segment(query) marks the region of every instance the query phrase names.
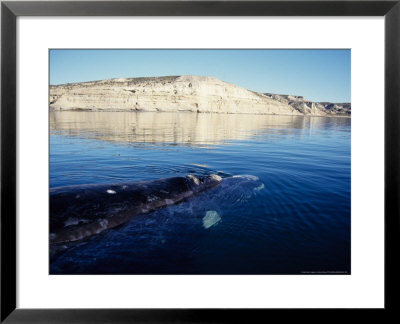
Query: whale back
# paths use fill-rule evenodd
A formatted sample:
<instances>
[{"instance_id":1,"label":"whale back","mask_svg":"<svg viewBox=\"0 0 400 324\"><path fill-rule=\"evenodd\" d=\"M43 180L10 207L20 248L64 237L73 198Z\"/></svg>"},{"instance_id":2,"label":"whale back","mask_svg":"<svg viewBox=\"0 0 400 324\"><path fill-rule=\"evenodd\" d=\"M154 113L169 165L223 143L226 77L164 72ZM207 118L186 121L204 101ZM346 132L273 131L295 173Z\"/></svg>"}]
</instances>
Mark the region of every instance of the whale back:
<instances>
[{"instance_id":1,"label":"whale back","mask_svg":"<svg viewBox=\"0 0 400 324\"><path fill-rule=\"evenodd\" d=\"M121 225L136 215L149 212L168 205L175 204L195 194L218 185L222 178L215 176L192 176L185 177L177 177L148 181L117 184L100 184L69 186L50 189L50 243L58 243L78 240L91 235L99 233L103 230Z\"/></svg>"}]
</instances>

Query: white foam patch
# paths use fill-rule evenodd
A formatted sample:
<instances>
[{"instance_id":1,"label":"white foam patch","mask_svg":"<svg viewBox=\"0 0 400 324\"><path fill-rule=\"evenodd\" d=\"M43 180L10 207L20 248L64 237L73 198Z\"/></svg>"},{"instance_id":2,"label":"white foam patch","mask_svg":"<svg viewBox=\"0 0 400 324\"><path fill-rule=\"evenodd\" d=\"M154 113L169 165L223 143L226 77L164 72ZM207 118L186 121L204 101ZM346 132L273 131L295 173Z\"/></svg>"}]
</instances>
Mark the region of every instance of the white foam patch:
<instances>
[{"instance_id":1,"label":"white foam patch","mask_svg":"<svg viewBox=\"0 0 400 324\"><path fill-rule=\"evenodd\" d=\"M218 223L221 219L220 215L215 211L207 211L205 216L203 219L203 224L204 228L208 229L209 228L212 226L213 226Z\"/></svg>"},{"instance_id":2,"label":"white foam patch","mask_svg":"<svg viewBox=\"0 0 400 324\"><path fill-rule=\"evenodd\" d=\"M200 164L192 163L191 165L205 168L209 166L205 164Z\"/></svg>"},{"instance_id":3,"label":"white foam patch","mask_svg":"<svg viewBox=\"0 0 400 324\"><path fill-rule=\"evenodd\" d=\"M237 178L243 178L248 180L257 181L260 179L256 176L250 175L236 175L232 177Z\"/></svg>"},{"instance_id":4,"label":"white foam patch","mask_svg":"<svg viewBox=\"0 0 400 324\"><path fill-rule=\"evenodd\" d=\"M107 191L108 194L116 194L116 191L109 189Z\"/></svg>"},{"instance_id":5,"label":"white foam patch","mask_svg":"<svg viewBox=\"0 0 400 324\"><path fill-rule=\"evenodd\" d=\"M254 191L259 191L265 188L264 184L262 183L261 185L255 188L254 187Z\"/></svg>"}]
</instances>

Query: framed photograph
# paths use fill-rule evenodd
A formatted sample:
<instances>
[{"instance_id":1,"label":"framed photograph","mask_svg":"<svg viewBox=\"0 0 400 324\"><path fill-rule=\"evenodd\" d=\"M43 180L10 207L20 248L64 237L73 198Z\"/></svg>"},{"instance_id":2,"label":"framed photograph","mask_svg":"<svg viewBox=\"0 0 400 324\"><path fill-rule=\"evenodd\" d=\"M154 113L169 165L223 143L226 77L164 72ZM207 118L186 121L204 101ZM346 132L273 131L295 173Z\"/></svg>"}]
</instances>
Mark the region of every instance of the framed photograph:
<instances>
[{"instance_id":1,"label":"framed photograph","mask_svg":"<svg viewBox=\"0 0 400 324\"><path fill-rule=\"evenodd\" d=\"M318 310L370 310L363 313L381 318L397 310L394 293L399 288L396 261L399 250L398 166L399 162L399 76L400 4L396 1L131 1L120 2L6 1L1 4L1 88L1 189L1 320L8 323L31 322L74 323L99 322L220 322L253 321L274 311L290 311L307 316Z\"/></svg>"},{"instance_id":2,"label":"framed photograph","mask_svg":"<svg viewBox=\"0 0 400 324\"><path fill-rule=\"evenodd\" d=\"M350 98L351 50L347 49L109 49L49 49L50 87L49 99L50 143L50 234L50 274L207 275L294 275L351 274L350 250L351 174L351 107ZM299 89L299 80L293 78L294 69L301 75L309 75L308 88ZM277 94L303 92L305 96ZM121 73L138 76L132 78L120 77ZM320 80L326 75L330 76L324 85ZM106 78L108 73L119 78ZM105 67L112 62L111 69Z\"/></svg>"}]
</instances>

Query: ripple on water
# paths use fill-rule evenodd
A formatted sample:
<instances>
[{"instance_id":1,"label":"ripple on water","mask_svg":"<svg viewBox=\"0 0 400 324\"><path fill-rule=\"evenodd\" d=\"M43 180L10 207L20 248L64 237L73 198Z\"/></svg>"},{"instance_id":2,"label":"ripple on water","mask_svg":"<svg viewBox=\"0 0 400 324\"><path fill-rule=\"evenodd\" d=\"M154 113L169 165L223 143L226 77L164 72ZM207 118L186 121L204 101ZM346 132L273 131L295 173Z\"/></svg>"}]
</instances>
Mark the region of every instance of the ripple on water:
<instances>
[{"instance_id":1,"label":"ripple on water","mask_svg":"<svg viewBox=\"0 0 400 324\"><path fill-rule=\"evenodd\" d=\"M50 186L111 182L138 181L175 176L216 173L225 178L221 185L179 204L134 218L126 224L69 247L62 246L51 258L51 273L220 273L298 273L302 270L350 270L350 217L351 203L350 119L307 118L288 116L255 116L198 114L173 116L169 114L84 114L60 113L52 120L50 141ZM260 179L250 178L231 177L239 174L250 174ZM93 116L102 122L93 123Z\"/></svg>"}]
</instances>

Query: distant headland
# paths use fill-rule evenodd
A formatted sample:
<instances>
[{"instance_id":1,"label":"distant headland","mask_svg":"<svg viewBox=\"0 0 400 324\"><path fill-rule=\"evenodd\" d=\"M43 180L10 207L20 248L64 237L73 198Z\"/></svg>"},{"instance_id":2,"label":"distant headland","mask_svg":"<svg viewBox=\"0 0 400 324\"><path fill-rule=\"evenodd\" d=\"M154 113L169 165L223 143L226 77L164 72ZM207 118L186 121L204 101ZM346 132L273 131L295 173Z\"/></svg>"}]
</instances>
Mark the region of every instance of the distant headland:
<instances>
[{"instance_id":1,"label":"distant headland","mask_svg":"<svg viewBox=\"0 0 400 324\"><path fill-rule=\"evenodd\" d=\"M312 102L300 96L283 95L255 92L220 80L214 77L192 76L165 76L160 77L123 78L77 83L73 83L58 85L50 85L50 91L49 106L51 111L69 110L80 111L144 111L218 113L233 113L281 115L332 116L351 117L351 103Z\"/></svg>"}]
</instances>

